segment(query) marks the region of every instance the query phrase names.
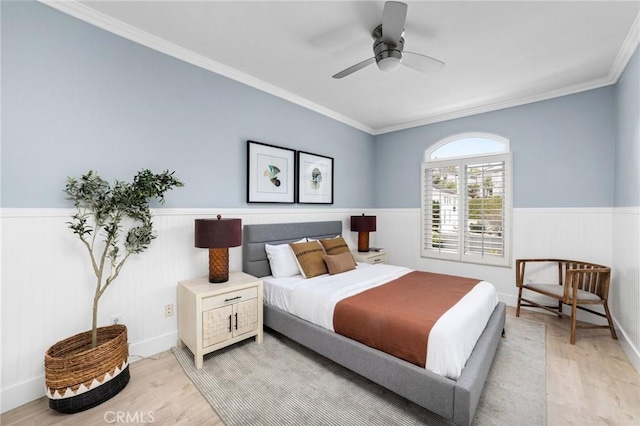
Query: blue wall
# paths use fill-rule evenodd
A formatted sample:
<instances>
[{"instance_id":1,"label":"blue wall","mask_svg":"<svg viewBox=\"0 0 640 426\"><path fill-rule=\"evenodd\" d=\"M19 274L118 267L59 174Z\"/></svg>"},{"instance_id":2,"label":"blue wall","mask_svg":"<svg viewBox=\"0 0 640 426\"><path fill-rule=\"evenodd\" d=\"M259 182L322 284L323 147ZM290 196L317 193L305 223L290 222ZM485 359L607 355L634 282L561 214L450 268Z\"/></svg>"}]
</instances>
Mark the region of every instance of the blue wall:
<instances>
[{"instance_id":1,"label":"blue wall","mask_svg":"<svg viewBox=\"0 0 640 426\"><path fill-rule=\"evenodd\" d=\"M169 194L165 207L246 207L246 140L253 140L329 156L335 158L335 207L373 207L373 136L327 117L242 84L131 42L35 2L2 2L2 193L1 206L19 208L70 207L62 192L67 176L78 176L93 168L105 178L128 180L141 168L175 170L186 186Z\"/></svg>"},{"instance_id":2,"label":"blue wall","mask_svg":"<svg viewBox=\"0 0 640 426\"><path fill-rule=\"evenodd\" d=\"M377 136L375 161L376 183L375 205L379 208L420 208L420 164L428 147L446 137L464 132L482 132L498 134L510 140L510 149L513 154L514 208L556 207L604 207L613 205L614 183L614 88L611 86L577 94L473 116L419 127Z\"/></svg>"},{"instance_id":3,"label":"blue wall","mask_svg":"<svg viewBox=\"0 0 640 426\"><path fill-rule=\"evenodd\" d=\"M638 53L618 85L512 108L386 134L375 137L294 104L139 45L34 2L2 2L2 154L1 159L2 207L68 207L62 192L67 176L77 176L92 168L108 179L128 179L141 168L174 170L187 186L168 195L166 207L246 207L246 143L248 139L335 157L335 207L419 208L420 204L419 168L425 149L445 137L461 132L490 132L509 138L514 158L514 207L598 207L639 204L638 178Z\"/></svg>"},{"instance_id":4,"label":"blue wall","mask_svg":"<svg viewBox=\"0 0 640 426\"><path fill-rule=\"evenodd\" d=\"M617 132L616 139L615 168L615 207L640 206L640 50L636 49L635 53L616 86L615 95L616 119L616 128Z\"/></svg>"}]
</instances>

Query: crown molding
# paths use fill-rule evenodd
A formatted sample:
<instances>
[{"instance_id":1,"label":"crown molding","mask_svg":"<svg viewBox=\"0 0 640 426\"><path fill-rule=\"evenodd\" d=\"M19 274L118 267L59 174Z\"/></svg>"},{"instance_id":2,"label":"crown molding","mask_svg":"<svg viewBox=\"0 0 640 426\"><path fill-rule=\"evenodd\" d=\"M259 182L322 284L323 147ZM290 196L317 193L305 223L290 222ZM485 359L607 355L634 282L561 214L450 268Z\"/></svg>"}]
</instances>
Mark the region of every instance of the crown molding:
<instances>
[{"instance_id":1,"label":"crown molding","mask_svg":"<svg viewBox=\"0 0 640 426\"><path fill-rule=\"evenodd\" d=\"M474 106L449 112L425 116L424 118L382 128L374 128L288 91L165 40L97 11L74 0L37 0L41 3L102 29L152 49L280 98L325 116L374 136L475 115L528 104L599 88L617 83L640 43L640 14L638 14L614 61L609 73L606 77L550 91L483 105Z\"/></svg>"},{"instance_id":2,"label":"crown molding","mask_svg":"<svg viewBox=\"0 0 640 426\"><path fill-rule=\"evenodd\" d=\"M615 84L618 81L628 64L640 43L640 12L636 17L614 61L609 73L609 77Z\"/></svg>"},{"instance_id":3,"label":"crown molding","mask_svg":"<svg viewBox=\"0 0 640 426\"><path fill-rule=\"evenodd\" d=\"M375 130L374 135L378 135L446 121L514 107L551 99L595 89L617 83L608 77L553 90L547 92L520 97L503 101L459 110L437 115L433 115L426 118L404 123Z\"/></svg>"},{"instance_id":4,"label":"crown molding","mask_svg":"<svg viewBox=\"0 0 640 426\"><path fill-rule=\"evenodd\" d=\"M74 0L38 0L39 2L87 23L144 46L241 83L306 108L369 134L373 134L374 129L364 124L281 88L230 67L137 28L97 11Z\"/></svg>"}]
</instances>

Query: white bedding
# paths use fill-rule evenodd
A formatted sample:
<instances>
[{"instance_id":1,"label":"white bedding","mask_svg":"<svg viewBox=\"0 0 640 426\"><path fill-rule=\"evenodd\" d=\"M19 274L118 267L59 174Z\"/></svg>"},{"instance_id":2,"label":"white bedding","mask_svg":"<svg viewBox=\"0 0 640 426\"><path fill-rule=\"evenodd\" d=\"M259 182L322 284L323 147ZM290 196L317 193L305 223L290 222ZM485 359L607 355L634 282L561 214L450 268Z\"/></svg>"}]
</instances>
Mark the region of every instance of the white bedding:
<instances>
[{"instance_id":1,"label":"white bedding","mask_svg":"<svg viewBox=\"0 0 640 426\"><path fill-rule=\"evenodd\" d=\"M284 278L263 277L265 301L269 304L329 330L333 331L333 314L335 306L339 301L368 289L378 286L411 272L409 268L383 264L372 265L360 263L355 270L335 275L323 275L305 280L301 275ZM439 319L433 327L429 336L426 369L440 375L454 379L458 378L479 337L482 333L498 301L496 289L492 284L482 281Z\"/></svg>"}]
</instances>

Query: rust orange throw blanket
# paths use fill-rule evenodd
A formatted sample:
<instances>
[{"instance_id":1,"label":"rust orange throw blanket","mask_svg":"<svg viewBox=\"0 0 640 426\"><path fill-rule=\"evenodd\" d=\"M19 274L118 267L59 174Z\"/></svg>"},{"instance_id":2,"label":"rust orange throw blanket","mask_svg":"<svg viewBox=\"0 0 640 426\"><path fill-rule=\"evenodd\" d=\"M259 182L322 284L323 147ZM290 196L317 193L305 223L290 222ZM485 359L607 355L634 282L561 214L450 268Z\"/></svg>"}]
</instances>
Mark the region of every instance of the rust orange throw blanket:
<instances>
[{"instance_id":1,"label":"rust orange throw blanket","mask_svg":"<svg viewBox=\"0 0 640 426\"><path fill-rule=\"evenodd\" d=\"M344 299L337 303L334 312L334 326L335 332L424 368L426 363L427 346L429 333L437 320L471 290L480 280L426 272L414 271L390 282Z\"/></svg>"}]
</instances>

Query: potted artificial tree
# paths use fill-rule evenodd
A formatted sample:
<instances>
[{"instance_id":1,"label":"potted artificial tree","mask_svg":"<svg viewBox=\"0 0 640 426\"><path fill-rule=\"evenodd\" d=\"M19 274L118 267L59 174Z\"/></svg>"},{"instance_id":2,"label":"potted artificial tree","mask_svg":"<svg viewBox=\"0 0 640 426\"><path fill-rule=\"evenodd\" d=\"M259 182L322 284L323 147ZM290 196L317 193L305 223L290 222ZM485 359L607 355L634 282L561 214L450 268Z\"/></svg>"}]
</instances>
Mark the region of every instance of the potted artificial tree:
<instances>
[{"instance_id":1,"label":"potted artificial tree","mask_svg":"<svg viewBox=\"0 0 640 426\"><path fill-rule=\"evenodd\" d=\"M100 178L97 173L90 171L80 178L69 178L64 191L77 209L68 227L77 235L87 251L96 279L93 307L92 329L61 341L50 347L45 354L45 373L46 389L50 408L65 413L74 413L96 406L114 396L124 388L129 380L127 331L124 325L119 324L98 328L97 317L99 299L118 276L124 264L130 256L144 251L155 237L149 205L150 200L157 199L163 204L165 191L184 185L168 171L156 175L147 169L139 171L131 183L117 181L112 185Z\"/></svg>"}]
</instances>

